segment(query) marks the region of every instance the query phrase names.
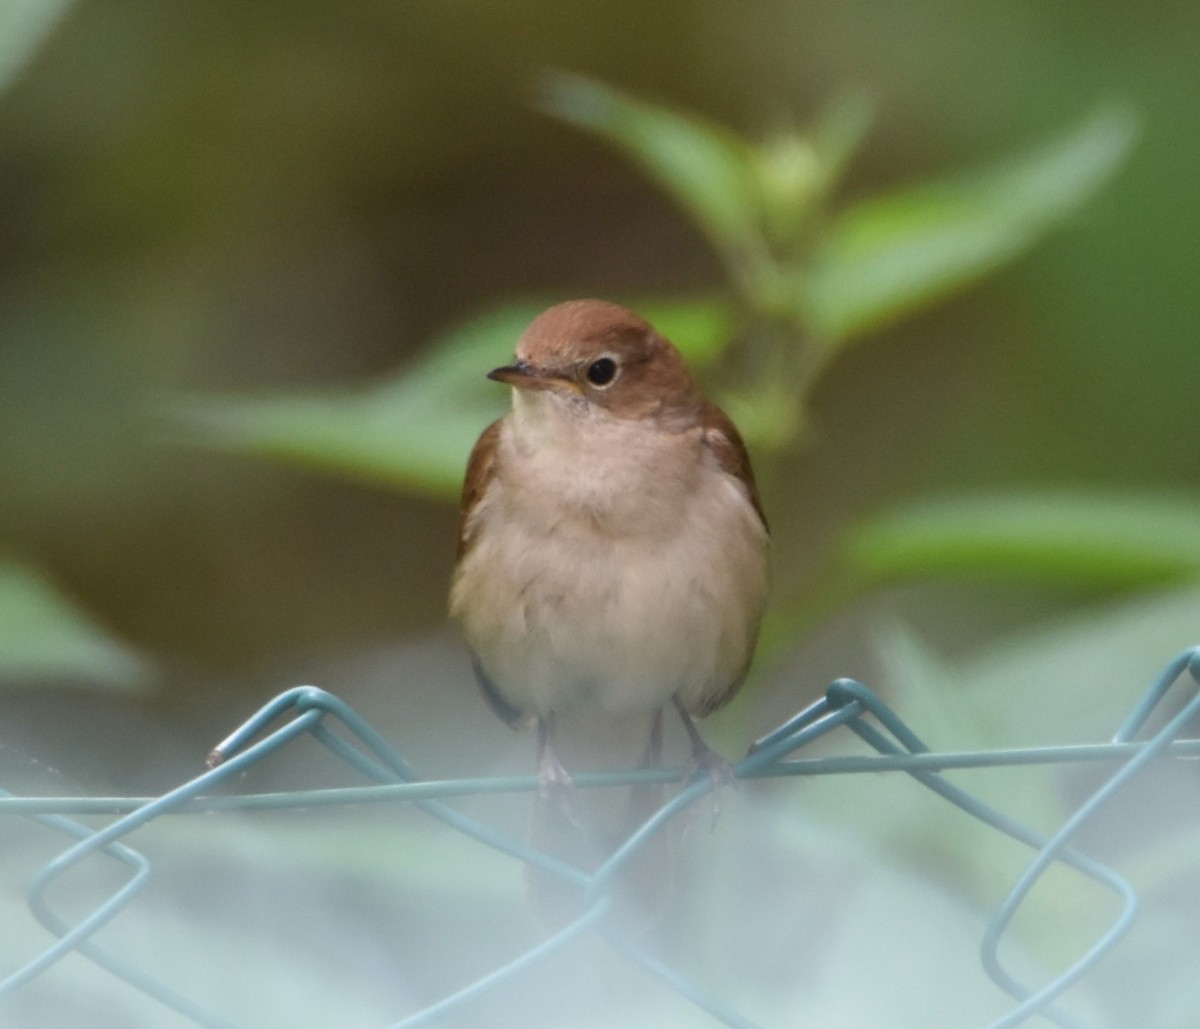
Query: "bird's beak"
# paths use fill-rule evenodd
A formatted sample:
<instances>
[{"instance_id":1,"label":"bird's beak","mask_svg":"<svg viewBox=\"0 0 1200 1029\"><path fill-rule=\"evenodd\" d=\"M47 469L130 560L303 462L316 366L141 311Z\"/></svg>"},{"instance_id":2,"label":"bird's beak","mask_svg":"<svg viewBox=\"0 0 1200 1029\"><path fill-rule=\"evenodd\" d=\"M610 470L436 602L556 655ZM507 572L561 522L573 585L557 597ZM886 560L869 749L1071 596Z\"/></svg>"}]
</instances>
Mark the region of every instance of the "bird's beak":
<instances>
[{"instance_id":1,"label":"bird's beak","mask_svg":"<svg viewBox=\"0 0 1200 1029\"><path fill-rule=\"evenodd\" d=\"M565 390L578 393L580 389L574 381L546 370L537 368L525 361L519 360L509 365L497 368L488 373L487 378L524 390Z\"/></svg>"}]
</instances>

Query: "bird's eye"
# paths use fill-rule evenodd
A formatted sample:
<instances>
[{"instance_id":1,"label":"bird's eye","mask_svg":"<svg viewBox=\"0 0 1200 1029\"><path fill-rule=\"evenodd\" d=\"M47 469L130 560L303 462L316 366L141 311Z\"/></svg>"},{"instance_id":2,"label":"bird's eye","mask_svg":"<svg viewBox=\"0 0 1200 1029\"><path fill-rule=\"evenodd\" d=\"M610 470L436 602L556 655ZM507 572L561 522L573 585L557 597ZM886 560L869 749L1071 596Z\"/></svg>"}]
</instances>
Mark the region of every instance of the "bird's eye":
<instances>
[{"instance_id":1,"label":"bird's eye","mask_svg":"<svg viewBox=\"0 0 1200 1029\"><path fill-rule=\"evenodd\" d=\"M615 380L618 369L617 363L611 357L601 357L594 361L587 367L585 375L589 383L600 388L607 387Z\"/></svg>"}]
</instances>

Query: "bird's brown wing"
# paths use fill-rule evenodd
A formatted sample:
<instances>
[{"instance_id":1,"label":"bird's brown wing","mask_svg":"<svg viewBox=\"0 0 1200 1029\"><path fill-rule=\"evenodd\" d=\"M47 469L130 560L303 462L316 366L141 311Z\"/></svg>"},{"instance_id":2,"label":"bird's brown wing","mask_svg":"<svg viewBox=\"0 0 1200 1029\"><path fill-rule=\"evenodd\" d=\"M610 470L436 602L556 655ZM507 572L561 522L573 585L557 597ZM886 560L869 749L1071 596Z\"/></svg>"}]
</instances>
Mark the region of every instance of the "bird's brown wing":
<instances>
[{"instance_id":1,"label":"bird's brown wing","mask_svg":"<svg viewBox=\"0 0 1200 1029\"><path fill-rule=\"evenodd\" d=\"M461 495L458 541L456 554L459 559L468 551L474 539L472 515L494 477L496 469L496 454L499 437L501 420L497 420L487 427L479 437L469 458Z\"/></svg>"},{"instance_id":2,"label":"bird's brown wing","mask_svg":"<svg viewBox=\"0 0 1200 1029\"><path fill-rule=\"evenodd\" d=\"M761 503L750 459L742 437L729 417L715 405L708 403L702 413L703 435L704 442L722 470L740 483L764 530L768 532L768 524ZM721 707L733 697L741 686L749 667L749 654L746 665L736 677L721 689L715 690L690 711L693 716L702 717Z\"/></svg>"},{"instance_id":3,"label":"bird's brown wing","mask_svg":"<svg viewBox=\"0 0 1200 1029\"><path fill-rule=\"evenodd\" d=\"M477 441L469 458L462 491L457 552L457 559L461 561L474 542L476 530L472 516L494 478L496 470L496 454L500 428L500 419L486 428ZM487 674L476 654L472 653L472 667L484 698L495 714L514 727L522 725L527 719L526 712L507 700Z\"/></svg>"},{"instance_id":4,"label":"bird's brown wing","mask_svg":"<svg viewBox=\"0 0 1200 1029\"><path fill-rule=\"evenodd\" d=\"M713 404L707 404L702 416L704 442L717 461L722 470L737 480L743 487L751 504L762 522L764 529L769 527L761 504L750 459L744 443L735 425L727 415Z\"/></svg>"}]
</instances>

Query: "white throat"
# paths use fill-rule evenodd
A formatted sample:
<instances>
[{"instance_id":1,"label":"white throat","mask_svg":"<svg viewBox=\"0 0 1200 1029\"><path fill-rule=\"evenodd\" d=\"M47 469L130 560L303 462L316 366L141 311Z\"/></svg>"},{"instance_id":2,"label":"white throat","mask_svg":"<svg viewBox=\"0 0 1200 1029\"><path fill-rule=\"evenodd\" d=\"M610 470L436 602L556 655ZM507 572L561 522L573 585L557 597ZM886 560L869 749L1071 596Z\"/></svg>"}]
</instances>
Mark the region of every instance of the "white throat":
<instances>
[{"instance_id":1,"label":"white throat","mask_svg":"<svg viewBox=\"0 0 1200 1029\"><path fill-rule=\"evenodd\" d=\"M555 520L584 519L593 530L640 535L678 528L678 514L701 471L702 447L698 425L691 432L663 431L652 419L621 419L581 398L516 390L512 414L505 421L500 443L506 489L513 491L512 499Z\"/></svg>"}]
</instances>

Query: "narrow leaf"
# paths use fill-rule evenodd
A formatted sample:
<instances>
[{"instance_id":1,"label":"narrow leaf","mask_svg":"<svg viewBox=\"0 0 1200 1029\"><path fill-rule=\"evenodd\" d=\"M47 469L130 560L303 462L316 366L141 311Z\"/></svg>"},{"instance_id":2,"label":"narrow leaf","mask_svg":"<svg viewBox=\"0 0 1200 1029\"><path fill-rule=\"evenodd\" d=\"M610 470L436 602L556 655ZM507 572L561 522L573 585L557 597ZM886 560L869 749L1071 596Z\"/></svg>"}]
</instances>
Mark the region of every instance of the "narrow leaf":
<instances>
[{"instance_id":1,"label":"narrow leaf","mask_svg":"<svg viewBox=\"0 0 1200 1029\"><path fill-rule=\"evenodd\" d=\"M179 398L166 413L171 422L184 431L176 441L236 452L386 485L410 488L450 499L457 494L468 454L476 438L489 422L504 412L505 391L485 379L487 371L509 360L516 339L540 309L540 304L514 304L473 320L446 335L407 371L365 387L257 395L204 395Z\"/></svg>"},{"instance_id":2,"label":"narrow leaf","mask_svg":"<svg viewBox=\"0 0 1200 1029\"><path fill-rule=\"evenodd\" d=\"M874 122L876 113L875 104L862 92L848 92L839 97L824 110L813 126L811 131L812 145L820 158L826 185L831 186L837 182L848 163L858 151Z\"/></svg>"},{"instance_id":3,"label":"narrow leaf","mask_svg":"<svg viewBox=\"0 0 1200 1029\"><path fill-rule=\"evenodd\" d=\"M1073 609L996 638L960 664L965 689L969 689L1003 742L1036 745L1100 741L1110 738L1128 717L1168 661L1187 647L1200 643L1200 583L1194 577L1190 582ZM1193 688L1185 675L1164 707L1172 712L1179 697L1190 697ZM1151 732L1162 724L1155 718Z\"/></svg>"},{"instance_id":4,"label":"narrow leaf","mask_svg":"<svg viewBox=\"0 0 1200 1029\"><path fill-rule=\"evenodd\" d=\"M25 69L42 44L74 4L74 0L6 0L0 7L0 92L4 91Z\"/></svg>"},{"instance_id":5,"label":"narrow leaf","mask_svg":"<svg viewBox=\"0 0 1200 1029\"><path fill-rule=\"evenodd\" d=\"M875 582L951 575L1030 576L1065 582L1114 587L1145 585L1200 577L1200 499L1157 498L1136 495L1054 494L1029 493L933 501L894 509L852 529L844 542L843 554L852 571Z\"/></svg>"},{"instance_id":6,"label":"narrow leaf","mask_svg":"<svg viewBox=\"0 0 1200 1029\"><path fill-rule=\"evenodd\" d=\"M813 323L833 342L845 341L959 289L1017 257L1091 197L1119 166L1135 138L1135 121L1127 112L1107 110L1096 113L1069 134L1024 156L980 174L926 186L880 199L865 201L847 210L833 227L831 236L816 257L808 300Z\"/></svg>"},{"instance_id":7,"label":"narrow leaf","mask_svg":"<svg viewBox=\"0 0 1200 1029\"><path fill-rule=\"evenodd\" d=\"M712 297L694 297L690 298L653 299L642 302L633 302L630 306L676 346L692 368L701 368L713 362L730 343L735 331L736 321L732 306L723 300Z\"/></svg>"},{"instance_id":8,"label":"narrow leaf","mask_svg":"<svg viewBox=\"0 0 1200 1029\"><path fill-rule=\"evenodd\" d=\"M97 684L113 688L129 689L143 685L149 674L149 664L131 649L111 636L39 573L22 563L0 556L0 685L24 686L36 682L54 681Z\"/></svg>"},{"instance_id":9,"label":"narrow leaf","mask_svg":"<svg viewBox=\"0 0 1200 1029\"><path fill-rule=\"evenodd\" d=\"M727 250L743 242L753 233L759 211L750 150L735 134L705 120L642 101L597 82L579 76L560 74L547 77L542 92L542 106L547 112L608 139L626 152L690 213L720 248Z\"/></svg>"},{"instance_id":10,"label":"narrow leaf","mask_svg":"<svg viewBox=\"0 0 1200 1029\"><path fill-rule=\"evenodd\" d=\"M526 300L506 306L461 325L438 340L416 364L400 374L362 388L246 396L202 395L177 399L166 413L175 430L174 441L251 455L393 487L414 489L447 499L457 497L469 452L480 432L508 408L508 392L485 378L488 371L509 360L520 334L547 303ZM681 301L654 301L632 305L671 338L694 364L701 365L716 355L732 334L732 314L723 303L705 298Z\"/></svg>"}]
</instances>

